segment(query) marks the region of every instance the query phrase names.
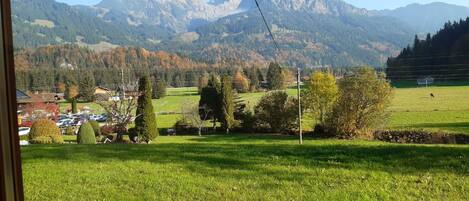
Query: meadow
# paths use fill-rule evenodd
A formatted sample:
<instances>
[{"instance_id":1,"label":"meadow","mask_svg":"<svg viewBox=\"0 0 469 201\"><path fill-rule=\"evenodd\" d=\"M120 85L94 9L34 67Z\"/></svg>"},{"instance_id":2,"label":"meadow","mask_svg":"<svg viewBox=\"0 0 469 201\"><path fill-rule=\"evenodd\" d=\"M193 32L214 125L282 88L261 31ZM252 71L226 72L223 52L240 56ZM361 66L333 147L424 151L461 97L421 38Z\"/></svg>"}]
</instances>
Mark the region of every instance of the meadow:
<instances>
[{"instance_id":1,"label":"meadow","mask_svg":"<svg viewBox=\"0 0 469 201\"><path fill-rule=\"evenodd\" d=\"M425 130L439 132L456 133L469 134L469 86L441 86L443 87L400 88L396 88L393 101L389 110L391 114L388 125L384 129L406 129ZM168 96L159 100L154 100L154 105L155 109L158 113L157 121L160 128L170 128L181 116L180 114L182 105L194 105L198 104L199 97L196 88L168 88ZM250 108L254 107L257 102L265 93L262 92L258 93L252 93L240 94L240 96ZM103 112L99 105L86 103L87 104L79 104L79 107L87 106L97 113ZM303 121L307 130L311 130L313 126L314 122L311 118L306 117ZM296 90L290 89L286 91L292 96L296 96ZM63 110L70 107L70 104L62 103L60 108ZM432 93L436 96L433 98L429 95Z\"/></svg>"},{"instance_id":2,"label":"meadow","mask_svg":"<svg viewBox=\"0 0 469 201\"><path fill-rule=\"evenodd\" d=\"M24 185L26 200L179 200L352 200L449 200L456 201L469 200L469 146L438 145L398 145L379 142L324 140L315 140L307 138L304 145L298 145L297 139L293 137L274 135L225 135L197 137L188 136L166 137L159 137L156 144L148 145L37 145L22 147Z\"/></svg>"},{"instance_id":3,"label":"meadow","mask_svg":"<svg viewBox=\"0 0 469 201\"><path fill-rule=\"evenodd\" d=\"M205 200L394 200L469 200L469 145L405 145L366 141L317 140L307 136L304 145L299 145L296 137L277 135L251 135L233 134L229 135L185 136L161 136L152 145L78 145L74 144L54 145L34 145L22 147L24 183L26 200ZM469 87L445 87L413 88L397 88L390 108L391 116L387 129L419 129L457 133L469 133ZM195 88L168 89L168 97L153 101L158 115L158 127L169 128L180 118L181 105L197 104L199 98ZM253 107L264 93L248 93L240 96L249 105ZM95 104L81 104L93 109L98 113L103 111ZM305 124L312 126L312 120L304 119ZM67 136L67 141L74 141L74 136ZM288 90L288 94L295 95L295 90ZM69 104L61 104L63 110ZM436 95L432 99L430 93Z\"/></svg>"}]
</instances>

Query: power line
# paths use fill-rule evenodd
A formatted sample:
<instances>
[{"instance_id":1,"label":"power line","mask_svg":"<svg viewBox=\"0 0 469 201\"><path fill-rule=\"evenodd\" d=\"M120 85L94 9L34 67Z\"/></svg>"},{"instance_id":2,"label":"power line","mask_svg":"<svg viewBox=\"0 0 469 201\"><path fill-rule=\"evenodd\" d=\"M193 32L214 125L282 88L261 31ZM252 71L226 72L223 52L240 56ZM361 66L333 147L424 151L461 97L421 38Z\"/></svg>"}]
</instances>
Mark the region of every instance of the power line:
<instances>
[{"instance_id":1,"label":"power line","mask_svg":"<svg viewBox=\"0 0 469 201\"><path fill-rule=\"evenodd\" d=\"M264 14L257 0L254 0L259 11L262 17L264 23L268 31L270 36L272 39L277 50L278 51L280 52L280 49L278 44L272 32L270 27L269 26Z\"/></svg>"},{"instance_id":2,"label":"power line","mask_svg":"<svg viewBox=\"0 0 469 201\"><path fill-rule=\"evenodd\" d=\"M436 67L441 67L458 66L468 66L469 68L469 63L465 64L439 64L431 65L433 64L425 65L415 65L399 66L392 66L387 68L387 69L391 69L408 68L419 68Z\"/></svg>"},{"instance_id":3,"label":"power line","mask_svg":"<svg viewBox=\"0 0 469 201\"><path fill-rule=\"evenodd\" d=\"M396 58L392 58L390 59L394 61L407 60L415 60L428 59L445 58L450 58L465 57L469 57L469 54L461 54L459 55L454 55L438 56L429 56L413 57Z\"/></svg>"}]
</instances>

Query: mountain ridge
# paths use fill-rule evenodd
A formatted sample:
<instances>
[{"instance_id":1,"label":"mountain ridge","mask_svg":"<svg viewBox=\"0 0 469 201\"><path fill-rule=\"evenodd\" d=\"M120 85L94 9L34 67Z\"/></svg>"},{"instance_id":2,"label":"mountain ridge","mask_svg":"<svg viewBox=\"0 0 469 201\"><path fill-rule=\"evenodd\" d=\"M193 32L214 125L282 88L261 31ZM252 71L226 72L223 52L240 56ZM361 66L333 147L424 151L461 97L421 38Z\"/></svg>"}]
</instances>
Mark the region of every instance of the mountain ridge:
<instances>
[{"instance_id":1,"label":"mountain ridge","mask_svg":"<svg viewBox=\"0 0 469 201\"><path fill-rule=\"evenodd\" d=\"M383 66L387 57L397 54L399 50L412 41L415 30L393 17L355 7L341 0L258 0L274 33L280 44L280 52L275 49L255 5L253 0L137 0L133 1L115 0L105 0L93 6L69 6L49 0L13 0L13 8L15 27L15 45L20 48L69 43L75 43L92 48L104 43L104 49L116 46L137 46L156 51L161 50L190 56L196 60L202 60L214 63L227 59L240 59L248 61L265 62L277 59L285 63L302 67L315 66L347 66L366 65Z\"/></svg>"}]
</instances>

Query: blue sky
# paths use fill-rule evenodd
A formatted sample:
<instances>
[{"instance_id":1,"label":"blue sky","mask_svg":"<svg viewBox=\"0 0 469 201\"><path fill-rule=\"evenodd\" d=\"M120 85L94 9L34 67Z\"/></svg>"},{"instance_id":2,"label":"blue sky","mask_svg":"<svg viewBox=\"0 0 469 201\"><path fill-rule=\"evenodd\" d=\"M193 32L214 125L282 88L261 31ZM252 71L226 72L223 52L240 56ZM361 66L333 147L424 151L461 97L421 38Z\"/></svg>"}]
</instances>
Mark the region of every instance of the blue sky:
<instances>
[{"instance_id":1,"label":"blue sky","mask_svg":"<svg viewBox=\"0 0 469 201\"><path fill-rule=\"evenodd\" d=\"M361 8L374 9L393 9L399 7L400 7L413 3L420 3L422 4L436 2L442 2L452 4L467 6L469 7L469 0L417 0L343 0L351 4Z\"/></svg>"},{"instance_id":2,"label":"blue sky","mask_svg":"<svg viewBox=\"0 0 469 201\"><path fill-rule=\"evenodd\" d=\"M390 9L404 6L413 3L429 3L434 2L439 0L343 0L349 3L358 7L370 9ZM93 5L97 4L100 0L57 0L55 1L64 2L73 5L81 4L86 5ZM468 6L469 8L469 0L440 0L440 2L442 2L454 4ZM131 1L133 0L128 0Z\"/></svg>"}]
</instances>

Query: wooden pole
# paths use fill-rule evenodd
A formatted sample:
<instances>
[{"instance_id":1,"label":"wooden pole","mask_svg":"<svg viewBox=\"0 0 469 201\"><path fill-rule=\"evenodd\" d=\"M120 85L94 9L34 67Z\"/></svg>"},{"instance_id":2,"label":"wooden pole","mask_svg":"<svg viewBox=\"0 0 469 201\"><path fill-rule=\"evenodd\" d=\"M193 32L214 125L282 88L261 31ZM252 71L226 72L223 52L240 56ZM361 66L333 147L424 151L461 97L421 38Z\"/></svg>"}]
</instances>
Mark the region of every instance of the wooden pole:
<instances>
[{"instance_id":1,"label":"wooden pole","mask_svg":"<svg viewBox=\"0 0 469 201\"><path fill-rule=\"evenodd\" d=\"M299 133L299 143L302 144L303 144L302 127L302 119L301 102L301 88L300 84L301 80L300 68L297 68L297 87L298 105L298 115Z\"/></svg>"}]
</instances>

